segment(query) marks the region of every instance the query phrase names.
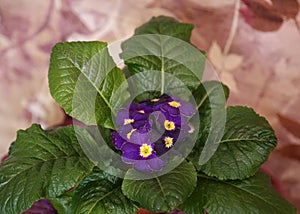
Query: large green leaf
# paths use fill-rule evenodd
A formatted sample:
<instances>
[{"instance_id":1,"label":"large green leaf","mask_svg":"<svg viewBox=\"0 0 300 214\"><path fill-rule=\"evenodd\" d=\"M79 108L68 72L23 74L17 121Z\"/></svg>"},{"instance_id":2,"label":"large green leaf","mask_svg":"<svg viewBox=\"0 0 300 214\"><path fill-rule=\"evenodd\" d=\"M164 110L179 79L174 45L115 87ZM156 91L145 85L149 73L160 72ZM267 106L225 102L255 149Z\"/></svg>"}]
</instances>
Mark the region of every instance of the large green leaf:
<instances>
[{"instance_id":1,"label":"large green leaf","mask_svg":"<svg viewBox=\"0 0 300 214\"><path fill-rule=\"evenodd\" d=\"M116 67L113 60L108 53L107 44L102 42L66 42L64 43L58 43L53 47L50 61L49 74L49 85L51 94L56 101L65 109L66 113L79 120L89 125L96 124L101 125L107 128L114 128L113 121L116 110L124 104L129 95L126 90L127 84L125 77L121 70ZM115 95L119 89L120 94Z\"/></svg>"},{"instance_id":2,"label":"large green leaf","mask_svg":"<svg viewBox=\"0 0 300 214\"><path fill-rule=\"evenodd\" d=\"M138 207L132 203L129 199L124 196L121 190L122 180L112 176L110 176L102 172L95 172L90 175L83 180L75 191L75 194L73 198L72 209L72 214L122 214L131 214L135 213L138 209Z\"/></svg>"},{"instance_id":3,"label":"large green leaf","mask_svg":"<svg viewBox=\"0 0 300 214\"><path fill-rule=\"evenodd\" d=\"M147 86L147 82L149 82L150 86L161 93L169 92L176 89L176 93L181 93L180 89L186 87L191 90L194 90L200 83L204 69L205 59L204 54L189 43L189 40L193 26L188 24L179 23L172 18L160 16L155 18L153 18L147 23L136 29L134 36L122 43L122 49L121 58L124 59L125 63L128 67L129 72L133 75L139 73L133 81L137 91L142 92L151 90ZM158 71L159 75L156 73L150 71ZM173 85L175 81L177 88Z\"/></svg>"},{"instance_id":4,"label":"large green leaf","mask_svg":"<svg viewBox=\"0 0 300 214\"><path fill-rule=\"evenodd\" d=\"M226 111L225 107L226 101L229 95L229 88L225 85L220 82L216 81L208 81L203 83L195 90L193 94L197 107L199 114L200 122L198 138L196 142L195 146L193 150L189 156L189 159L194 162L197 167L201 164L206 162L213 155L212 151L217 150L218 144L213 143L218 141L222 138L226 120Z\"/></svg>"},{"instance_id":5,"label":"large green leaf","mask_svg":"<svg viewBox=\"0 0 300 214\"><path fill-rule=\"evenodd\" d=\"M236 106L227 108L226 124L223 136L221 140L214 143L219 145L213 156L203 165L199 169L210 176L214 176L220 179L243 179L251 176L255 174L259 168L267 159L272 150L276 147L277 140L273 130L265 118L262 117L255 113L252 109L246 107Z\"/></svg>"},{"instance_id":6,"label":"large green leaf","mask_svg":"<svg viewBox=\"0 0 300 214\"><path fill-rule=\"evenodd\" d=\"M244 180L228 181L222 181L203 175L199 174L197 187L191 196L179 208L187 213L203 213L203 208L210 214L218 214L222 213L227 214L270 214L268 213L277 214L296 214L296 209L278 194L273 188L267 175L266 175L261 172L259 172L254 176Z\"/></svg>"},{"instance_id":7,"label":"large green leaf","mask_svg":"<svg viewBox=\"0 0 300 214\"><path fill-rule=\"evenodd\" d=\"M165 16L157 16L159 17L154 17L151 19L146 23L139 27L135 30L135 35L152 34L158 34L170 36L183 40L190 43L190 39L192 31L195 25L191 24L181 23L177 22L174 18Z\"/></svg>"},{"instance_id":8,"label":"large green leaf","mask_svg":"<svg viewBox=\"0 0 300 214\"><path fill-rule=\"evenodd\" d=\"M71 207L72 202L72 198L74 194L74 189L71 191L67 192L62 195L61 196L49 199L51 202L53 206L57 211L60 214L72 214Z\"/></svg>"},{"instance_id":9,"label":"large green leaf","mask_svg":"<svg viewBox=\"0 0 300 214\"><path fill-rule=\"evenodd\" d=\"M125 178L123 182L122 189L124 194L129 198L134 201L138 202L140 206L154 212L164 212L173 210L187 198L188 198L193 191L196 185L197 177L195 169L191 163L183 162L182 164L168 173L159 177L156 177L152 179L144 180L130 180ZM131 174L136 173L134 170L129 170L126 176L131 178Z\"/></svg>"},{"instance_id":10,"label":"large green leaf","mask_svg":"<svg viewBox=\"0 0 300 214\"><path fill-rule=\"evenodd\" d=\"M54 198L61 195L66 191L75 186L80 179L92 170L93 165L83 153L77 141L73 127L65 127L54 130L50 132L43 131L39 125L35 125L24 131L18 131L17 140L11 145L9 158L0 164L0 213L10 214L20 213L26 210L36 201L42 198Z\"/></svg>"}]
</instances>

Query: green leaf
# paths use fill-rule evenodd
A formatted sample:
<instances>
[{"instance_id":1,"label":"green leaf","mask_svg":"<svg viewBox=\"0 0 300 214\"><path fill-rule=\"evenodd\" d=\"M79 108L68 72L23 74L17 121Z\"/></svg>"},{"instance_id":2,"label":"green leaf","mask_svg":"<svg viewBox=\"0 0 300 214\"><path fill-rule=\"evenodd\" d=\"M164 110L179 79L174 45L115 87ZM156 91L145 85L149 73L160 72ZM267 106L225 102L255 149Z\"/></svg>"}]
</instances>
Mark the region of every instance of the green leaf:
<instances>
[{"instance_id":1,"label":"green leaf","mask_svg":"<svg viewBox=\"0 0 300 214\"><path fill-rule=\"evenodd\" d=\"M140 92L151 91L160 91L161 93L172 92L181 94L182 88L186 87L191 90L196 89L199 85L203 73L205 62L205 55L188 42L190 37L193 26L189 24L180 23L171 18L161 16L159 17L153 18L147 23L136 29L134 36L122 43L122 49L123 51L120 56L128 67L129 72L133 75L136 74L132 84L136 86L135 90Z\"/></svg>"},{"instance_id":2,"label":"green leaf","mask_svg":"<svg viewBox=\"0 0 300 214\"><path fill-rule=\"evenodd\" d=\"M226 124L223 137L219 142L214 143L219 145L213 156L203 165L199 169L209 176L214 176L220 179L243 179L254 175L263 163L267 160L270 153L275 147L277 143L277 140L273 130L265 118L262 117L255 113L252 109L245 107L237 106L233 107L227 107L227 113Z\"/></svg>"},{"instance_id":3,"label":"green leaf","mask_svg":"<svg viewBox=\"0 0 300 214\"><path fill-rule=\"evenodd\" d=\"M177 22L174 18L170 17L162 16L157 16L159 17L154 17L148 22L139 27L135 30L135 35L152 34L158 34L170 36L183 40L190 43L190 39L192 31L195 25L191 24L181 23Z\"/></svg>"},{"instance_id":4,"label":"green leaf","mask_svg":"<svg viewBox=\"0 0 300 214\"><path fill-rule=\"evenodd\" d=\"M132 180L126 179L126 177L130 177L135 171L131 169L127 172L126 176L122 186L123 193L130 199L139 203L141 207L153 212L164 212L173 210L175 208L191 195L196 185L197 177L196 172L192 164L185 161L179 166L168 173L159 177L156 177L152 179L144 180Z\"/></svg>"},{"instance_id":5,"label":"green leaf","mask_svg":"<svg viewBox=\"0 0 300 214\"><path fill-rule=\"evenodd\" d=\"M100 214L131 214L135 213L138 209L138 207L132 203L129 199L124 196L121 190L122 180L112 176L110 176L102 172L95 172L90 175L83 180L75 191L75 194L73 198L72 209L72 214L93 214L91 213Z\"/></svg>"},{"instance_id":6,"label":"green leaf","mask_svg":"<svg viewBox=\"0 0 300 214\"><path fill-rule=\"evenodd\" d=\"M22 130L18 131L17 140L11 145L9 158L0 165L0 213L10 214L20 213L26 210L36 201L42 198L54 198L60 196L66 191L74 187L76 183L92 170L93 165L83 153L78 143L72 126L64 127L47 132L41 129L40 125L35 125L24 131Z\"/></svg>"},{"instance_id":7,"label":"green leaf","mask_svg":"<svg viewBox=\"0 0 300 214\"><path fill-rule=\"evenodd\" d=\"M85 128L85 130L77 134L77 138L79 143L80 143L81 147L84 152L92 162L102 170L108 173L118 177L124 177L125 175L126 169L131 166L123 162L121 156L121 152L115 149L114 144L111 137L111 130L96 126L90 126Z\"/></svg>"},{"instance_id":8,"label":"green leaf","mask_svg":"<svg viewBox=\"0 0 300 214\"><path fill-rule=\"evenodd\" d=\"M49 199L54 207L57 211L60 214L72 214L71 209L72 198L74 194L74 191L69 191L71 192L67 192L62 195L58 197Z\"/></svg>"},{"instance_id":9,"label":"green leaf","mask_svg":"<svg viewBox=\"0 0 300 214\"><path fill-rule=\"evenodd\" d=\"M199 114L200 122L198 138L194 148L187 159L191 160L199 169L199 163L205 163L212 155L211 151L217 150L218 145L214 143L222 139L224 129L226 121L226 108L225 110L226 101L229 95L229 88L225 85L220 82L216 81L208 81L201 84L193 94L197 107Z\"/></svg>"},{"instance_id":10,"label":"green leaf","mask_svg":"<svg viewBox=\"0 0 300 214\"><path fill-rule=\"evenodd\" d=\"M210 214L230 213L231 214L258 214L262 213L283 214L296 214L296 209L278 194L273 188L268 176L261 172L259 172L254 176L244 180L228 181L222 181L200 174L199 174L197 186L190 198L178 208L187 213L203 213L203 208Z\"/></svg>"},{"instance_id":11,"label":"green leaf","mask_svg":"<svg viewBox=\"0 0 300 214\"><path fill-rule=\"evenodd\" d=\"M220 82L216 81L208 81L203 83L194 91L193 95L195 99L196 105L197 103L197 108L199 112L202 117L206 115L207 114L211 114L210 111L215 108L219 109L220 108L224 108L224 107L229 96L229 89L227 86Z\"/></svg>"},{"instance_id":12,"label":"green leaf","mask_svg":"<svg viewBox=\"0 0 300 214\"><path fill-rule=\"evenodd\" d=\"M49 74L49 86L52 97L65 109L66 113L88 125L98 124L107 128L114 128L113 120L117 110L123 105L129 96L127 89L127 83L124 75L121 70L116 67L113 60L108 53L107 44L102 42L67 42L63 43L58 43L53 47L50 61ZM116 94L119 89L120 94Z\"/></svg>"}]
</instances>

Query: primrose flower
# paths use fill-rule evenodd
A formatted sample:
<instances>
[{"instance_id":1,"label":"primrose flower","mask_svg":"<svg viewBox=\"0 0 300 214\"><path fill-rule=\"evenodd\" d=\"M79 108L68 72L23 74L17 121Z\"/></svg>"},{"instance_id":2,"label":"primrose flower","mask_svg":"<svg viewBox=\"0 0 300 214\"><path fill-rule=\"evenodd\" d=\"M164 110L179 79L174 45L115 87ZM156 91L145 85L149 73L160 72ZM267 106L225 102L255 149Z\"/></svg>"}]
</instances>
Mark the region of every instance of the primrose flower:
<instances>
[{"instance_id":1,"label":"primrose flower","mask_svg":"<svg viewBox=\"0 0 300 214\"><path fill-rule=\"evenodd\" d=\"M146 172L160 171L166 163L160 157L172 149L178 140L185 139L192 131L191 126L187 123L188 119L196 113L195 107L191 104L176 97L172 97L164 93L161 97L148 100L137 103L133 102L120 109L117 114L116 120L117 130L112 132L111 136L116 148L122 152L122 159L125 163L132 164L135 169Z\"/></svg>"}]
</instances>

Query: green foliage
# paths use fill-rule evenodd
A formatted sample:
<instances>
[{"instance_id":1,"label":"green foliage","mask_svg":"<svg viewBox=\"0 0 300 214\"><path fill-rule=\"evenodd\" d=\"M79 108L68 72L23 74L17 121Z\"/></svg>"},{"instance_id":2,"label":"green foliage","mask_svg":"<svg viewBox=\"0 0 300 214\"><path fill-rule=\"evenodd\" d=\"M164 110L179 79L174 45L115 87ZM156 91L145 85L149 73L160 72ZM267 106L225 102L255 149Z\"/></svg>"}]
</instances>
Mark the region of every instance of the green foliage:
<instances>
[{"instance_id":1,"label":"green foliage","mask_svg":"<svg viewBox=\"0 0 300 214\"><path fill-rule=\"evenodd\" d=\"M259 168L267 159L272 150L276 147L277 141L275 134L266 119L258 115L252 109L245 107L236 106L227 108L226 123L224 133L222 139L215 143L219 146L213 155L204 165L200 166L200 170L211 176L215 176L220 179L243 179L251 176L255 174Z\"/></svg>"},{"instance_id":2,"label":"green foliage","mask_svg":"<svg viewBox=\"0 0 300 214\"><path fill-rule=\"evenodd\" d=\"M107 44L103 42L65 42L63 43L58 43L53 47L50 61L49 74L49 86L52 97L65 109L66 113L88 125L95 125L96 123L107 128L114 128L113 119L117 110L122 106L130 95L126 92L127 84L124 75L120 69L116 67L113 60L108 53ZM114 95L118 89L122 94Z\"/></svg>"},{"instance_id":3,"label":"green foliage","mask_svg":"<svg viewBox=\"0 0 300 214\"><path fill-rule=\"evenodd\" d=\"M152 18L149 22L136 29L134 36L122 43L122 49L121 58L124 59L129 71L132 75L135 74L133 79L131 81L135 91L146 91L150 89L153 91L167 92L168 93L172 92L178 95L182 95L183 89L187 87L192 90L196 89L199 85L204 70L205 60L204 54L189 43L188 44L193 26L188 24L179 23L173 19L168 17L161 16L156 18Z\"/></svg>"},{"instance_id":4,"label":"green foliage","mask_svg":"<svg viewBox=\"0 0 300 214\"><path fill-rule=\"evenodd\" d=\"M210 157L210 155L206 155L217 149L218 145L214 144L214 142L219 141L222 137L225 124L226 120L226 111L225 107L226 101L229 95L229 91L228 87L220 82L216 81L208 81L203 83L195 90L193 94L197 107L199 114L200 122L198 138L194 148L190 154L188 158L194 162L197 168L199 167L199 163L207 161ZM206 146L204 150L202 149Z\"/></svg>"},{"instance_id":5,"label":"green foliage","mask_svg":"<svg viewBox=\"0 0 300 214\"><path fill-rule=\"evenodd\" d=\"M167 174L161 176L146 180L130 180L125 178L123 182L122 189L124 194L129 198L134 201L138 202L140 206L154 212L164 212L173 210L175 208L191 195L196 185L197 179L196 171L191 163L184 162L176 168L171 171ZM130 178L132 173L135 173L134 170L129 170L126 176Z\"/></svg>"},{"instance_id":6,"label":"green foliage","mask_svg":"<svg viewBox=\"0 0 300 214\"><path fill-rule=\"evenodd\" d=\"M127 214L131 214L135 213L139 209L136 205L124 196L121 190L122 180L112 176L110 176L102 172L94 172L83 180L81 182L76 190L73 198L72 209L72 214L100 214L120 214L118 213Z\"/></svg>"},{"instance_id":7,"label":"green foliage","mask_svg":"<svg viewBox=\"0 0 300 214\"><path fill-rule=\"evenodd\" d=\"M222 213L239 214L241 213L246 214L262 213L283 214L289 214L296 213L296 209L279 195L273 188L268 176L261 172L259 172L255 175L247 179L231 181L223 181L200 174L198 176L198 180L196 189L188 200L180 206L180 209L188 213L203 213L204 209L210 214L218 214Z\"/></svg>"},{"instance_id":8,"label":"green foliage","mask_svg":"<svg viewBox=\"0 0 300 214\"><path fill-rule=\"evenodd\" d=\"M190 39L192 31L194 27L194 25L192 24L180 23L173 18L164 16L157 16L159 17L154 17L151 19L146 23L139 27L135 29L135 35L154 34L158 34L170 36L180 39L187 42L190 42Z\"/></svg>"},{"instance_id":9,"label":"green foliage","mask_svg":"<svg viewBox=\"0 0 300 214\"><path fill-rule=\"evenodd\" d=\"M66 191L74 187L79 179L92 170L93 165L83 153L77 141L73 128L70 126L57 129L47 132L43 131L39 125L35 125L24 131L18 131L17 139L12 145L10 149L10 155L8 159L0 165L0 213L12 214L19 213L26 210L36 201L42 198L53 198L61 195Z\"/></svg>"}]
</instances>

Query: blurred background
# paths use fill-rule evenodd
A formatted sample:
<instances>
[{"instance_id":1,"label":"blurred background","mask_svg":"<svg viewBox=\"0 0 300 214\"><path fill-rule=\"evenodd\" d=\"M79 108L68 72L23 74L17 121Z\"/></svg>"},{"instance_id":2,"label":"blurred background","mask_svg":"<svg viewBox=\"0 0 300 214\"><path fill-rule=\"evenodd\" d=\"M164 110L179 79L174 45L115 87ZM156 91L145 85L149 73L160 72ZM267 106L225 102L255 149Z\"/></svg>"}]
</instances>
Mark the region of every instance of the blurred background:
<instances>
[{"instance_id":1,"label":"blurred background","mask_svg":"<svg viewBox=\"0 0 300 214\"><path fill-rule=\"evenodd\" d=\"M57 41L100 40L110 43L129 36L133 34L135 28L147 21L153 16L162 15L172 16L180 21L196 24L192 36L192 42L199 48L206 51L209 60L218 73L220 79L232 89L228 105L246 105L252 107L260 114L267 118L275 130L279 142L278 146L264 166L264 170L270 174L276 187L287 199L300 208L300 28L299 1L295 0L147 0L140 1L130 0L24 0L0 0L0 157L7 153L10 143L15 140L17 130L27 128L33 123L40 123L45 128L63 123L66 117L64 113L51 97L48 88L47 73L51 48Z\"/></svg>"}]
</instances>

